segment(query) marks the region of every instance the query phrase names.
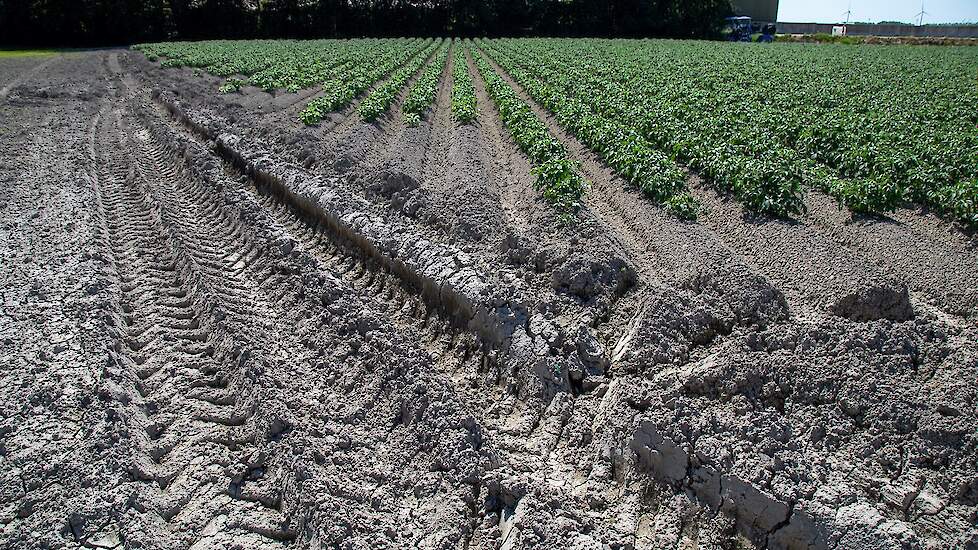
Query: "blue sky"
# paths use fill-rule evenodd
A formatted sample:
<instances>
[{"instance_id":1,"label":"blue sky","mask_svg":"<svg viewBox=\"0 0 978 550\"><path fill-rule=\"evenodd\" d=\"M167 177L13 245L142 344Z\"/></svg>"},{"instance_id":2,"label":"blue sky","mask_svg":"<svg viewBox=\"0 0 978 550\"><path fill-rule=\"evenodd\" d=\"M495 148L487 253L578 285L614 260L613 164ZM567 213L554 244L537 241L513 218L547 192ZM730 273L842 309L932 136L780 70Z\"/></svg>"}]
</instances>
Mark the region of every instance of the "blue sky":
<instances>
[{"instance_id":1,"label":"blue sky","mask_svg":"<svg viewBox=\"0 0 978 550\"><path fill-rule=\"evenodd\" d=\"M850 0L780 0L778 21L791 22L819 22L830 23L846 21L845 13L849 8ZM876 22L884 20L916 22L916 14L921 11L921 0L851 0L851 21L865 21ZM924 9L929 15L924 15L924 23L978 22L978 0L924 0Z\"/></svg>"}]
</instances>

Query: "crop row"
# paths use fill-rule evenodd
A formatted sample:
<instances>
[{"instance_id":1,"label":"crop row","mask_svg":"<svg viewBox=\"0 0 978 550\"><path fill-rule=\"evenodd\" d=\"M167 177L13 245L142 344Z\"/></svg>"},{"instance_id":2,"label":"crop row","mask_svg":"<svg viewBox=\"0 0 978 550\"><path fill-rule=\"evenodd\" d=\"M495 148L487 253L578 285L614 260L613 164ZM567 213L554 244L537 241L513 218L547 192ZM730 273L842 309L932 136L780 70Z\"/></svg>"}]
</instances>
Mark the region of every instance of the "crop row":
<instances>
[{"instance_id":1,"label":"crop row","mask_svg":"<svg viewBox=\"0 0 978 550\"><path fill-rule=\"evenodd\" d=\"M482 41L478 44L538 103L553 113L558 124L596 152L601 159L627 181L633 184L654 200L663 204L672 212L682 218L696 218L697 203L686 190L686 173L676 165L668 155L658 150L625 121L606 115L598 100L587 102L567 91L574 86L575 76L551 70L538 60L526 55L518 60L489 41Z\"/></svg>"},{"instance_id":2,"label":"crop row","mask_svg":"<svg viewBox=\"0 0 978 550\"><path fill-rule=\"evenodd\" d=\"M387 111L400 91L408 82L426 63L433 50L440 46L443 41L433 42L418 55L414 57L405 65L395 70L392 76L374 90L360 103L358 110L364 120L371 122L375 120L382 114Z\"/></svg>"},{"instance_id":3,"label":"crop row","mask_svg":"<svg viewBox=\"0 0 978 550\"><path fill-rule=\"evenodd\" d=\"M820 189L837 198L841 204L857 212L884 212L912 202L923 204L972 226L978 222L978 90L967 76L978 71L978 59L964 49L812 47L803 45L761 49L732 44L643 41L596 41L530 39L492 42L492 47L508 54L517 65L551 86L589 105L592 111L627 125L678 162L697 171L713 184L736 195L749 209L785 215L802 210L801 192L804 187Z\"/></svg>"},{"instance_id":4,"label":"crop row","mask_svg":"<svg viewBox=\"0 0 978 550\"><path fill-rule=\"evenodd\" d=\"M309 51L329 48L334 41L326 40L309 43L301 43L293 41L246 41L215 40L198 42L172 42L141 44L133 47L145 54L150 61L160 60L161 66L165 68L192 67L204 69L218 76L227 76L236 74L250 75L268 66L276 59L286 56L294 49Z\"/></svg>"},{"instance_id":5,"label":"crop row","mask_svg":"<svg viewBox=\"0 0 978 550\"><path fill-rule=\"evenodd\" d=\"M733 194L750 210L779 215L788 215L800 212L803 208L800 177L782 167L790 161L790 153L782 150L769 150L759 137L745 135L734 141L725 139L725 121L706 116L680 118L682 114L676 105L653 100L635 92L641 87L643 74L616 67L617 58L594 61L587 51L567 48L555 41L502 42L499 46L522 60L535 61L553 69L548 74L556 78L564 74L562 93L584 102L592 112L625 127L645 141L656 153L645 153L661 158L662 153L697 171L720 188Z\"/></svg>"},{"instance_id":6,"label":"crop row","mask_svg":"<svg viewBox=\"0 0 978 550\"><path fill-rule=\"evenodd\" d=\"M536 177L535 186L543 195L546 200L560 208L566 210L577 207L586 188L586 181L578 174L576 164L570 160L563 144L549 132L545 125L533 112L529 105L522 101L514 90L499 76L488 62L477 52L473 51L476 66L484 81L489 95L497 106L504 124L521 150L527 155L533 164L533 173Z\"/></svg>"},{"instance_id":7,"label":"crop row","mask_svg":"<svg viewBox=\"0 0 978 550\"><path fill-rule=\"evenodd\" d=\"M978 227L978 86L973 85L978 63L973 48L860 47L788 44L767 48L724 43L642 40L504 39L479 41L477 45L567 131L596 152L604 162L654 200L683 216L691 216L696 207L686 188L686 172L691 170L722 192L729 192L751 211L790 217L804 211L806 190L820 189L854 212L883 213L914 203ZM358 39L297 41L216 41L145 44L134 47L167 67L195 67L227 79L220 91L232 92L249 83L267 90L295 91L321 84L323 92L303 109L300 120L312 125L382 82L361 104L360 113L369 121L386 111L412 75L422 72L404 104L404 117L418 121L434 100L450 47L428 39ZM512 134L537 167L537 184L549 198L566 206L578 200L585 185L559 145L480 54L473 51L475 63ZM454 48L451 101L453 118L462 125L476 118L476 96L468 66L469 41L457 41ZM426 59L437 51L434 61L423 70Z\"/></svg>"},{"instance_id":8,"label":"crop row","mask_svg":"<svg viewBox=\"0 0 978 550\"><path fill-rule=\"evenodd\" d=\"M160 43L139 45L135 47L145 53L150 60L160 59L163 67L192 67L202 69L216 76L229 77L222 91L227 92L234 91L243 85L250 84L268 91L282 89L293 92L319 84L327 80L334 73L343 71L345 66L365 54L375 54L397 42L392 40L362 39L364 40L262 41L215 41ZM244 75L245 79L238 78L233 75Z\"/></svg>"},{"instance_id":9,"label":"crop row","mask_svg":"<svg viewBox=\"0 0 978 550\"><path fill-rule=\"evenodd\" d=\"M477 101L474 87L469 73L466 55L468 43L464 45L460 43L455 49L453 72L452 97L452 112L455 119L459 124L465 125L473 122L477 115Z\"/></svg>"},{"instance_id":10,"label":"crop row","mask_svg":"<svg viewBox=\"0 0 978 550\"><path fill-rule=\"evenodd\" d=\"M846 49L837 48L818 53L805 67L787 66L783 68L781 93L772 96L759 112L757 123L772 127L778 140L836 171L843 177L865 180L877 203L868 205L870 210L889 210L907 202L921 203L970 224L978 224L978 130L978 95L973 76L978 70L974 54L958 49L869 49L860 53L857 66ZM755 98L738 94L732 98L739 105L755 103ZM758 86L765 94L774 92L766 81ZM796 85L796 79L805 79L807 86ZM847 78L831 77L842 72ZM800 54L813 55L805 49Z\"/></svg>"},{"instance_id":11,"label":"crop row","mask_svg":"<svg viewBox=\"0 0 978 550\"><path fill-rule=\"evenodd\" d=\"M336 73L344 71L350 63L354 62L364 49L374 52L378 51L390 43L379 41L364 42L354 44L346 43L325 51L302 52L292 51L287 55L275 58L275 62L250 76L248 81L252 84L267 91L282 89L293 92L320 84Z\"/></svg>"},{"instance_id":12,"label":"crop row","mask_svg":"<svg viewBox=\"0 0 978 550\"><path fill-rule=\"evenodd\" d=\"M436 99L439 83L446 64L451 47L451 41L445 41L444 45L439 49L431 63L430 62L412 87L404 103L402 110L408 123L417 123L422 119L425 112L429 109Z\"/></svg>"},{"instance_id":13,"label":"crop row","mask_svg":"<svg viewBox=\"0 0 978 550\"><path fill-rule=\"evenodd\" d=\"M344 108L374 84L411 59L433 47L434 41L430 39L397 44L386 48L380 55L362 54L348 70L323 83L323 94L306 105L300 114L300 120L308 125L318 123L331 112Z\"/></svg>"}]
</instances>

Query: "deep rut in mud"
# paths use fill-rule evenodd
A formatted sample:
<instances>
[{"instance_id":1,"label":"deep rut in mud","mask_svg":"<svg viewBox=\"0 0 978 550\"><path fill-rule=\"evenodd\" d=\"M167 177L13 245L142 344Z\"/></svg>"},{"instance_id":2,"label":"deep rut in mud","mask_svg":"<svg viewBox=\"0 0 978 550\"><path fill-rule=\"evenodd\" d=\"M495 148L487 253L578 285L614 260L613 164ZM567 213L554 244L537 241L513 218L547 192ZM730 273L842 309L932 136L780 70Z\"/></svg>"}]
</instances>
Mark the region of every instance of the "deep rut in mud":
<instances>
[{"instance_id":1,"label":"deep rut in mud","mask_svg":"<svg viewBox=\"0 0 978 550\"><path fill-rule=\"evenodd\" d=\"M412 288L341 237L248 177L238 173L191 133L179 129L162 109L131 97L107 104L93 126L90 170L105 217L105 228L120 291L115 366L109 372L127 431L132 434L133 478L144 481L135 509L142 512L124 532L124 539L149 546L173 539L182 545L268 547L293 540L304 525L281 485L295 482L292 472L270 472L271 466L255 462L266 446L293 428L286 421L259 417L275 408L273 391L257 381L271 365L299 359L295 350L336 349L335 334L308 326L289 331L298 318L319 316L334 307L347 314L347 304L330 303L338 294L386 320L352 318L354 334L374 330L395 332L442 372L456 372L467 362L480 370L487 360L476 341ZM352 339L338 355L357 356L362 343ZM332 289L319 296L308 296L319 277Z\"/></svg>"},{"instance_id":2,"label":"deep rut in mud","mask_svg":"<svg viewBox=\"0 0 978 550\"><path fill-rule=\"evenodd\" d=\"M263 295L250 287L256 264L261 262L261 252L241 241L236 248L218 249L212 238L234 234L234 227L206 202L193 202L186 197L188 182L169 169L160 170L161 152L132 144L121 113L109 112L96 124L95 161L104 168L96 175L113 262L119 277L122 340L118 344L117 382L133 401L124 400L122 419L134 437L134 477L147 481L139 505L147 510L148 545L160 543L171 537L188 546L209 535L214 545L257 544L263 539L290 540L295 536L278 510L281 497L243 492L243 479L213 475L234 457L241 460L254 426L255 401L248 375L268 343L255 338L269 331L271 310L256 306Z\"/></svg>"}]
</instances>

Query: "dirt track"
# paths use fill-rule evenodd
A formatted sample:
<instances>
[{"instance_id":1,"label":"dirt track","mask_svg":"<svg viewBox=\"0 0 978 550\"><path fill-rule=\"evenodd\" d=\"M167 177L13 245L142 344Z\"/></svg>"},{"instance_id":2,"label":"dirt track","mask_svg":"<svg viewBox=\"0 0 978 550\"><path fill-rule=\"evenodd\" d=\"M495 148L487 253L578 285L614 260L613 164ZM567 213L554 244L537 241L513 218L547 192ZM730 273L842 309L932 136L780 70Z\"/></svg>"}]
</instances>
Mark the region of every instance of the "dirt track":
<instances>
[{"instance_id":1,"label":"dirt track","mask_svg":"<svg viewBox=\"0 0 978 550\"><path fill-rule=\"evenodd\" d=\"M928 214L907 210L883 220L852 220L821 195L809 194L809 214L795 222L746 219L737 204L692 181L708 212L698 223L678 222L638 196L538 110L583 166L592 187L576 223L566 224L534 193L528 162L507 138L477 72L471 68L481 107L476 126L456 127L449 117L451 66L428 122L409 128L396 117L365 125L351 109L312 129L295 121L310 93L214 95L216 79L156 67L134 52L108 51L0 62L0 256L4 318L0 331L0 508L0 547L189 548L738 548L978 548L978 248L975 240Z\"/></svg>"}]
</instances>

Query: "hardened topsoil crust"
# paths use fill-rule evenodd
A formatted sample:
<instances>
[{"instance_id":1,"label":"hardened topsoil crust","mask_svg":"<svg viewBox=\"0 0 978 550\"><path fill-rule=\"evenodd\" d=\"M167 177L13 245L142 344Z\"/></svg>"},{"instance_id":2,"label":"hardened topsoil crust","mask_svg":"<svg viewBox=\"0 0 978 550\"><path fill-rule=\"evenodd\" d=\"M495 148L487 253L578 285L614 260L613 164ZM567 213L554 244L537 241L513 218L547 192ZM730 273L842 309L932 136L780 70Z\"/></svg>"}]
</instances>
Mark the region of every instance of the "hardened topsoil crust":
<instances>
[{"instance_id":1,"label":"hardened topsoil crust","mask_svg":"<svg viewBox=\"0 0 978 550\"><path fill-rule=\"evenodd\" d=\"M634 192L535 104L530 104L580 165L591 185L580 210L569 218L551 209L533 188L531 168L504 128L471 58L466 59L480 103L476 123L459 127L450 116L452 67L446 67L433 110L415 127L401 121L403 94L377 123L364 123L353 105L316 126L303 126L296 115L318 91L271 94L251 88L219 96L218 79L186 69L162 69L134 51L110 50L0 61L0 272L3 321L0 325L0 545L4 548L576 548L978 548L978 251L973 237L920 210L901 210L887 219L855 220L815 191L808 192L808 213L794 221L753 219L691 173L691 189L707 208L696 222L680 222Z\"/></svg>"}]
</instances>

